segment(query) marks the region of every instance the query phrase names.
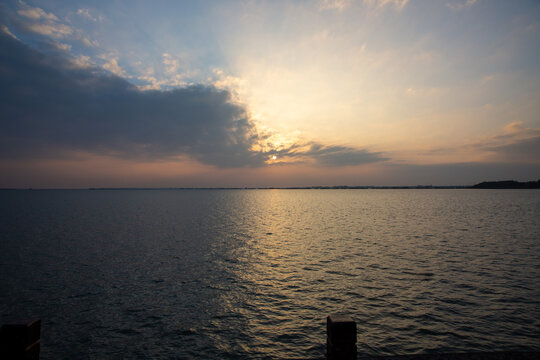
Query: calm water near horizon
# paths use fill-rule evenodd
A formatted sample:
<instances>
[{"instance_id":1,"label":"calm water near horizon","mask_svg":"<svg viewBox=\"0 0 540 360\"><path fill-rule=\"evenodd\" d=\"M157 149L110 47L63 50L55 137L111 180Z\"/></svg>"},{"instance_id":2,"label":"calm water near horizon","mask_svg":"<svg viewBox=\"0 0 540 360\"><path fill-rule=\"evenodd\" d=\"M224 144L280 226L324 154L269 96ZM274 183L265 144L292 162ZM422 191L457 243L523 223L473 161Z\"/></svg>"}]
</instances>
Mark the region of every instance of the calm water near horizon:
<instances>
[{"instance_id":1,"label":"calm water near horizon","mask_svg":"<svg viewBox=\"0 0 540 360\"><path fill-rule=\"evenodd\" d=\"M0 320L38 317L42 319L41 359L154 359L185 358L232 359L325 358L325 317L332 313L349 313L358 323L358 354L374 355L472 351L540 350L540 190L506 190L441 189L435 190L110 190L0 191Z\"/></svg>"}]
</instances>

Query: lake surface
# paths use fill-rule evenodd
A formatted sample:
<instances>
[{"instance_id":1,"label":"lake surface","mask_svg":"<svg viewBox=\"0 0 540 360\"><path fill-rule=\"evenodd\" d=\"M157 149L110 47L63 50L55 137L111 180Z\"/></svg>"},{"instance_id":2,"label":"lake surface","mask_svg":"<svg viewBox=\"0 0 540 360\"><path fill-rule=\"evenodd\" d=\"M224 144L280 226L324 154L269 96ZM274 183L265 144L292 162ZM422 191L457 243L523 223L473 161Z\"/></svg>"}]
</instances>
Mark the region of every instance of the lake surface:
<instances>
[{"instance_id":1,"label":"lake surface","mask_svg":"<svg viewBox=\"0 0 540 360\"><path fill-rule=\"evenodd\" d=\"M226 359L325 358L325 317L332 313L350 314L358 323L358 353L372 355L459 351L540 350L540 190L440 190L114 190L0 191L0 319L41 317L42 321L42 359L193 358Z\"/></svg>"}]
</instances>

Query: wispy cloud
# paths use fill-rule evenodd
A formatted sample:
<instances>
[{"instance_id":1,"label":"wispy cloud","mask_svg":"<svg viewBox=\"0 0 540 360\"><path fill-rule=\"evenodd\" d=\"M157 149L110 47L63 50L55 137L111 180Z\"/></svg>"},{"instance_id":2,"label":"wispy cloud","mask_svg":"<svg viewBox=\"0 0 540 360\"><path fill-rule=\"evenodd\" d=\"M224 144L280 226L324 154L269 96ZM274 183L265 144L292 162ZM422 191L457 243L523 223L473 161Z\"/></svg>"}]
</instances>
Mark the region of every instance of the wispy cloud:
<instances>
[{"instance_id":1,"label":"wispy cloud","mask_svg":"<svg viewBox=\"0 0 540 360\"><path fill-rule=\"evenodd\" d=\"M101 15L94 15L93 11L89 9L85 8L82 8L77 10L77 15L78 15L86 19L94 22L103 21L103 16Z\"/></svg>"},{"instance_id":2,"label":"wispy cloud","mask_svg":"<svg viewBox=\"0 0 540 360\"><path fill-rule=\"evenodd\" d=\"M409 0L363 0L362 3L368 7L377 10L381 10L385 8L390 8L399 11L403 10L407 4ZM319 9L322 11L328 10L332 10L340 12L351 6L354 2L350 0L321 0L319 3Z\"/></svg>"},{"instance_id":3,"label":"wispy cloud","mask_svg":"<svg viewBox=\"0 0 540 360\"><path fill-rule=\"evenodd\" d=\"M71 51L76 42L80 42L85 46L89 48L97 48L101 45L97 40L93 39L84 31L75 25L81 20L72 18L74 13L70 13L68 17L64 19L60 18L53 13L45 11L41 8L31 6L20 0L17 4L18 10L7 10L10 24L16 33L26 34L33 36L37 34L36 38L40 42L53 48L65 51ZM92 11L88 9L79 9L76 14L81 17L96 22L104 18L100 15L94 15ZM118 74L122 74L118 66L112 62L107 64L107 69ZM7 31L14 36L5 25L2 25L5 33Z\"/></svg>"},{"instance_id":4,"label":"wispy cloud","mask_svg":"<svg viewBox=\"0 0 540 360\"><path fill-rule=\"evenodd\" d=\"M388 7L389 7L397 11L400 11L404 9L408 2L408 0L363 0L364 4L377 9L382 9Z\"/></svg>"},{"instance_id":5,"label":"wispy cloud","mask_svg":"<svg viewBox=\"0 0 540 360\"><path fill-rule=\"evenodd\" d=\"M83 37L81 41L85 46L90 47L97 47L99 46L99 42L96 40L91 40L87 37Z\"/></svg>"},{"instance_id":6,"label":"wispy cloud","mask_svg":"<svg viewBox=\"0 0 540 360\"><path fill-rule=\"evenodd\" d=\"M55 38L62 38L72 34L73 32L73 28L60 20L57 16L52 13L48 13L39 7L32 7L20 0L19 5L20 9L16 13L22 17L15 22L21 27L27 31Z\"/></svg>"},{"instance_id":7,"label":"wispy cloud","mask_svg":"<svg viewBox=\"0 0 540 360\"><path fill-rule=\"evenodd\" d=\"M103 54L98 57L105 61L105 62L102 66L103 68L107 70L113 74L118 76L121 77L126 77L126 73L124 69L118 65L118 57L113 55L107 55Z\"/></svg>"},{"instance_id":8,"label":"wispy cloud","mask_svg":"<svg viewBox=\"0 0 540 360\"><path fill-rule=\"evenodd\" d=\"M2 24L1 26L0 24L0 31L4 32L6 34L15 39L17 39L17 37L11 32L7 26Z\"/></svg>"},{"instance_id":9,"label":"wispy cloud","mask_svg":"<svg viewBox=\"0 0 540 360\"><path fill-rule=\"evenodd\" d=\"M64 37L73 33L72 28L66 25L62 24L39 24L28 24L27 29L33 32L43 35L50 36L56 38L60 38Z\"/></svg>"},{"instance_id":10,"label":"wispy cloud","mask_svg":"<svg viewBox=\"0 0 540 360\"><path fill-rule=\"evenodd\" d=\"M503 132L499 134L470 145L480 150L491 152L493 160L504 162L514 162L519 163L523 162L540 163L540 128L528 128L520 121L508 123L503 129Z\"/></svg>"},{"instance_id":11,"label":"wispy cloud","mask_svg":"<svg viewBox=\"0 0 540 360\"><path fill-rule=\"evenodd\" d=\"M169 90L180 87L184 87L193 83L188 79L197 74L197 70L191 71L190 70L182 71L179 59L173 57L167 53L162 54L162 66L164 67L158 66L158 71L152 66L144 68L141 63L132 64L138 69L136 79L139 80L138 87L142 90Z\"/></svg>"},{"instance_id":12,"label":"wispy cloud","mask_svg":"<svg viewBox=\"0 0 540 360\"><path fill-rule=\"evenodd\" d=\"M68 44L60 43L54 43L53 46L60 50L68 52L71 50L72 46Z\"/></svg>"},{"instance_id":13,"label":"wispy cloud","mask_svg":"<svg viewBox=\"0 0 540 360\"><path fill-rule=\"evenodd\" d=\"M366 149L359 149L345 146L335 145L327 145L314 141L308 141L298 140L294 143L275 147L271 145L269 150L265 151L265 155L271 158L275 157L274 163L281 163L285 164L298 163L302 163L326 167L349 166L355 166L369 163L385 161L390 159L379 152L372 152Z\"/></svg>"},{"instance_id":14,"label":"wispy cloud","mask_svg":"<svg viewBox=\"0 0 540 360\"><path fill-rule=\"evenodd\" d=\"M515 121L507 124L498 134L477 138L464 141L457 146L451 147L440 147L431 149L423 155L429 156L452 155L462 152L468 154L469 162L474 157L480 159L484 162L495 163L521 163L540 164L540 132L540 128L532 128L526 127L522 121Z\"/></svg>"},{"instance_id":15,"label":"wispy cloud","mask_svg":"<svg viewBox=\"0 0 540 360\"><path fill-rule=\"evenodd\" d=\"M18 2L22 7L22 9L18 10L18 14L22 15L23 16L34 20L38 20L42 19L52 21L58 21L58 18L52 13L48 13L43 10L43 9L36 7L32 7L28 5L22 1Z\"/></svg>"},{"instance_id":16,"label":"wispy cloud","mask_svg":"<svg viewBox=\"0 0 540 360\"><path fill-rule=\"evenodd\" d=\"M170 54L167 53L163 53L163 64L165 65L165 69L166 73L171 74L172 74L176 73L179 68L179 63L178 59L173 58Z\"/></svg>"},{"instance_id":17,"label":"wispy cloud","mask_svg":"<svg viewBox=\"0 0 540 360\"><path fill-rule=\"evenodd\" d=\"M345 9L346 7L350 5L350 0L321 0L319 4L319 9L322 10L334 10L341 11Z\"/></svg>"},{"instance_id":18,"label":"wispy cloud","mask_svg":"<svg viewBox=\"0 0 540 360\"><path fill-rule=\"evenodd\" d=\"M455 0L451 2L447 2L445 5L450 8L454 10L459 10L467 8L473 6L479 0L467 0L463 1Z\"/></svg>"},{"instance_id":19,"label":"wispy cloud","mask_svg":"<svg viewBox=\"0 0 540 360\"><path fill-rule=\"evenodd\" d=\"M326 146L322 144L314 142L310 142L307 149L303 150L290 152L289 156L294 157L312 159L317 165L324 166L354 166L369 163L389 160L389 158L383 156L383 154L379 152L373 152L363 149L359 149L343 146Z\"/></svg>"},{"instance_id":20,"label":"wispy cloud","mask_svg":"<svg viewBox=\"0 0 540 360\"><path fill-rule=\"evenodd\" d=\"M89 56L81 55L80 55L73 58L70 63L75 67L82 68L87 68L94 67L95 65L92 61Z\"/></svg>"}]
</instances>

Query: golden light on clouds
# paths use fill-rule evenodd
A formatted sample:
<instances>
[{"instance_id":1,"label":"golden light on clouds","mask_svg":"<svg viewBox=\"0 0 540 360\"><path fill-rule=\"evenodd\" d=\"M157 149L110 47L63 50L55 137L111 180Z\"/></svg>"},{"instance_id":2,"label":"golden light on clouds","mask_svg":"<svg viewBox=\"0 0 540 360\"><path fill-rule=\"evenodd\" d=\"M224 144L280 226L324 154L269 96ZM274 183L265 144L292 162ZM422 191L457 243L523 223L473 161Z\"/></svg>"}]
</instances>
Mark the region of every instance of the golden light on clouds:
<instances>
[{"instance_id":1,"label":"golden light on clouds","mask_svg":"<svg viewBox=\"0 0 540 360\"><path fill-rule=\"evenodd\" d=\"M73 3L55 1L37 6L14 1L3 6L7 16L0 23L0 40L13 61L3 58L4 74L21 74L20 81L31 78L34 93L55 94L47 103L22 90L17 77L2 81L4 118L0 122L1 170L14 181L3 181L4 186L32 183L29 179L43 179L42 184L120 185L185 186L257 185L279 180L281 186L313 183L309 179L354 184L382 181L392 171L436 178L425 168L454 170L456 164L497 165L502 178L513 165L522 164L523 173L538 174L540 91L538 6L503 1L497 8L475 0L415 2L404 0L334 0L279 2L263 0L249 3L233 1L203 2L195 7L184 3L162 3L119 9L105 2L81 9ZM470 167L464 166L460 175L469 179ZM43 73L64 75L44 77Z\"/></svg>"}]
</instances>

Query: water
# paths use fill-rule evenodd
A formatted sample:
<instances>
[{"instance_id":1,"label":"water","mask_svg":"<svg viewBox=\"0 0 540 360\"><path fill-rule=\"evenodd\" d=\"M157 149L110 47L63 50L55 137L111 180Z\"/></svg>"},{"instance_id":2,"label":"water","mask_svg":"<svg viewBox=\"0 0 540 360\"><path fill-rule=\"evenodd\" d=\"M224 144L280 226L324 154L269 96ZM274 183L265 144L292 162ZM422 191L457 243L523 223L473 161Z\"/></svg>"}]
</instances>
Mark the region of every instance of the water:
<instances>
[{"instance_id":1,"label":"water","mask_svg":"<svg viewBox=\"0 0 540 360\"><path fill-rule=\"evenodd\" d=\"M0 191L0 319L42 317L42 359L193 358L226 359L325 358L325 317L331 313L349 313L358 322L358 353L371 355L420 353L444 351L540 350L540 191L534 190L296 190Z\"/></svg>"}]
</instances>

